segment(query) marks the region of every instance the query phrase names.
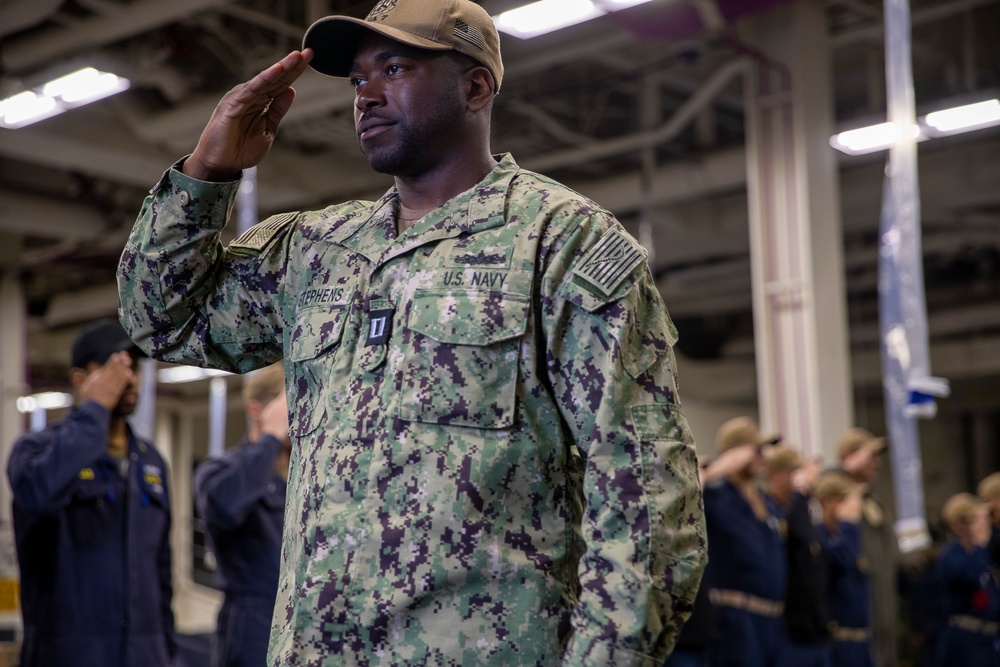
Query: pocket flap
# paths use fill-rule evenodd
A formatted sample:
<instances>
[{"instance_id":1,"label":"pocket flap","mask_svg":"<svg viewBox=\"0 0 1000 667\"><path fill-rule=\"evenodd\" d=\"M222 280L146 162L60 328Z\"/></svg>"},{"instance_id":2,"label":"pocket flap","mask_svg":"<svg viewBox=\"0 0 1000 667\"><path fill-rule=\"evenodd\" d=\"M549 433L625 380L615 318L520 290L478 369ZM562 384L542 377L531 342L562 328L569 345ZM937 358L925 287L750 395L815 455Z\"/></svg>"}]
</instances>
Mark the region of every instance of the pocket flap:
<instances>
[{"instance_id":1,"label":"pocket flap","mask_svg":"<svg viewBox=\"0 0 1000 667\"><path fill-rule=\"evenodd\" d=\"M332 308L311 308L298 313L294 332L291 338L290 349L288 356L291 361L298 362L316 358L340 341L346 319L346 308L341 306Z\"/></svg>"},{"instance_id":2,"label":"pocket flap","mask_svg":"<svg viewBox=\"0 0 1000 667\"><path fill-rule=\"evenodd\" d=\"M417 290L409 318L409 328L438 342L452 344L485 345L519 337L526 331L530 300L528 296L494 291L436 290Z\"/></svg>"}]
</instances>

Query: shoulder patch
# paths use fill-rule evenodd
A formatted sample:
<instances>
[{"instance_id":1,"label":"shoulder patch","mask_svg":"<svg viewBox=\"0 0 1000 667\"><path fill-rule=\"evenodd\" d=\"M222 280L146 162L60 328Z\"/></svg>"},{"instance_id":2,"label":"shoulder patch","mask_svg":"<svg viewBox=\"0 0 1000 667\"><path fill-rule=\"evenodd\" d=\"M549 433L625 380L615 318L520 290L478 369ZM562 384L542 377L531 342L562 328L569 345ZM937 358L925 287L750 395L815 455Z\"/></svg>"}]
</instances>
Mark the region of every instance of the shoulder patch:
<instances>
[{"instance_id":1,"label":"shoulder patch","mask_svg":"<svg viewBox=\"0 0 1000 667\"><path fill-rule=\"evenodd\" d=\"M608 230L577 264L571 274L585 282L605 298L610 298L617 288L646 257L644 249L620 227L614 226Z\"/></svg>"},{"instance_id":2,"label":"shoulder patch","mask_svg":"<svg viewBox=\"0 0 1000 667\"><path fill-rule=\"evenodd\" d=\"M260 254L283 227L299 216L297 211L272 216L252 227L234 240L229 246L230 252L243 256L256 256Z\"/></svg>"}]
</instances>

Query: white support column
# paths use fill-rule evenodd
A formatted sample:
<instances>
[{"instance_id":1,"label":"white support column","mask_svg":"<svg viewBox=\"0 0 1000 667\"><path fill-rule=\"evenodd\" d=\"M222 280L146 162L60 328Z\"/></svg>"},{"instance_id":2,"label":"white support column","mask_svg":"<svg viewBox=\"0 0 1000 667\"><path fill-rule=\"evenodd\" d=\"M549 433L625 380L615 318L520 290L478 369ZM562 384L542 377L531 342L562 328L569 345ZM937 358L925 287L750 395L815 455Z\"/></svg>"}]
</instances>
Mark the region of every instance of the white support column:
<instances>
[{"instance_id":1,"label":"white support column","mask_svg":"<svg viewBox=\"0 0 1000 667\"><path fill-rule=\"evenodd\" d=\"M806 454L819 455L832 462L836 439L853 422L838 177L835 157L827 142L832 130L832 99L827 27L823 7L803 0L794 3L759 15L742 25L751 44L752 63L745 81L748 187L756 361L760 423L765 432L778 431Z\"/></svg>"},{"instance_id":2,"label":"white support column","mask_svg":"<svg viewBox=\"0 0 1000 667\"><path fill-rule=\"evenodd\" d=\"M14 441L25 432L25 418L17 411L16 402L17 397L27 393L25 372L26 366L26 308L24 292L16 266L0 274L0 462L4 471ZM19 579L11 515L11 492L5 473L0 481L0 629L17 628L20 622L17 606L15 582ZM13 243L15 250L20 247L20 243Z\"/></svg>"}]
</instances>

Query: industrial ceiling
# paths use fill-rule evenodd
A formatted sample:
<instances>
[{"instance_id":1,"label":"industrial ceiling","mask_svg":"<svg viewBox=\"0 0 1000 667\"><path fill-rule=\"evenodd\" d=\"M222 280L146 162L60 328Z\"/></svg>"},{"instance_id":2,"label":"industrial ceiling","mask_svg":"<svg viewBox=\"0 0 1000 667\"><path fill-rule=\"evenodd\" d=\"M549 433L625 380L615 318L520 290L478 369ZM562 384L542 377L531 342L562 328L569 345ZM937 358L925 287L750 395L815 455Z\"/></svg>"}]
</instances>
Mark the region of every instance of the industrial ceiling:
<instances>
[{"instance_id":1,"label":"industrial ceiling","mask_svg":"<svg viewBox=\"0 0 1000 667\"><path fill-rule=\"evenodd\" d=\"M0 0L0 99L85 64L131 79L129 91L24 128L0 131L0 265L22 276L29 314L29 377L36 390L63 382L68 341L80 323L115 312L114 268L142 199L168 165L191 150L220 95L299 46L305 27L331 12L364 17L371 5L326 0ZM494 151L511 151L521 165L549 174L609 207L634 231L644 219L652 233L653 271L681 333L680 351L702 364L752 364L752 341L741 27L746 18L785 4L788 0L658 0L528 41L501 36L507 74L494 113ZM933 348L950 373L977 379L1000 376L1000 213L1000 130L994 128L920 145L926 283ZM389 181L369 170L355 144L349 83L308 72L296 86L298 95L271 154L258 170L260 216L383 193ZM912 0L914 84L918 108L929 109L945 101L995 96L1000 86L1000 0ZM848 306L856 377L872 379L871 361L877 353L876 242L884 153L840 159ZM870 0L798 0L819 6L828 18L835 119L845 126L885 117L881 2ZM482 4L494 15L512 4L489 0Z\"/></svg>"}]
</instances>

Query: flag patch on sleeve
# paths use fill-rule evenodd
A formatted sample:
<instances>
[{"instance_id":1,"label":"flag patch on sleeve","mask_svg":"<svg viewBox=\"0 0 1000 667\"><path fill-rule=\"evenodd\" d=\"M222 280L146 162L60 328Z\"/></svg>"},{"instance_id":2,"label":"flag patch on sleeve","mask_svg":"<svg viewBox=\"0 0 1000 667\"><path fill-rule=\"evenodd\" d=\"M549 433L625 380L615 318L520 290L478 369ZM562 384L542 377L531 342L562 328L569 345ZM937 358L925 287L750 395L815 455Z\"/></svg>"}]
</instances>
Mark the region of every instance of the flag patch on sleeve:
<instances>
[{"instance_id":1,"label":"flag patch on sleeve","mask_svg":"<svg viewBox=\"0 0 1000 667\"><path fill-rule=\"evenodd\" d=\"M605 297L610 297L618 287L646 257L645 250L619 227L615 226L608 230L580 261L572 272L574 276L584 281Z\"/></svg>"},{"instance_id":2,"label":"flag patch on sleeve","mask_svg":"<svg viewBox=\"0 0 1000 667\"><path fill-rule=\"evenodd\" d=\"M238 255L249 256L259 255L281 229L298 216L298 212L290 212L273 216L252 227L235 239L228 247L231 252Z\"/></svg>"}]
</instances>

